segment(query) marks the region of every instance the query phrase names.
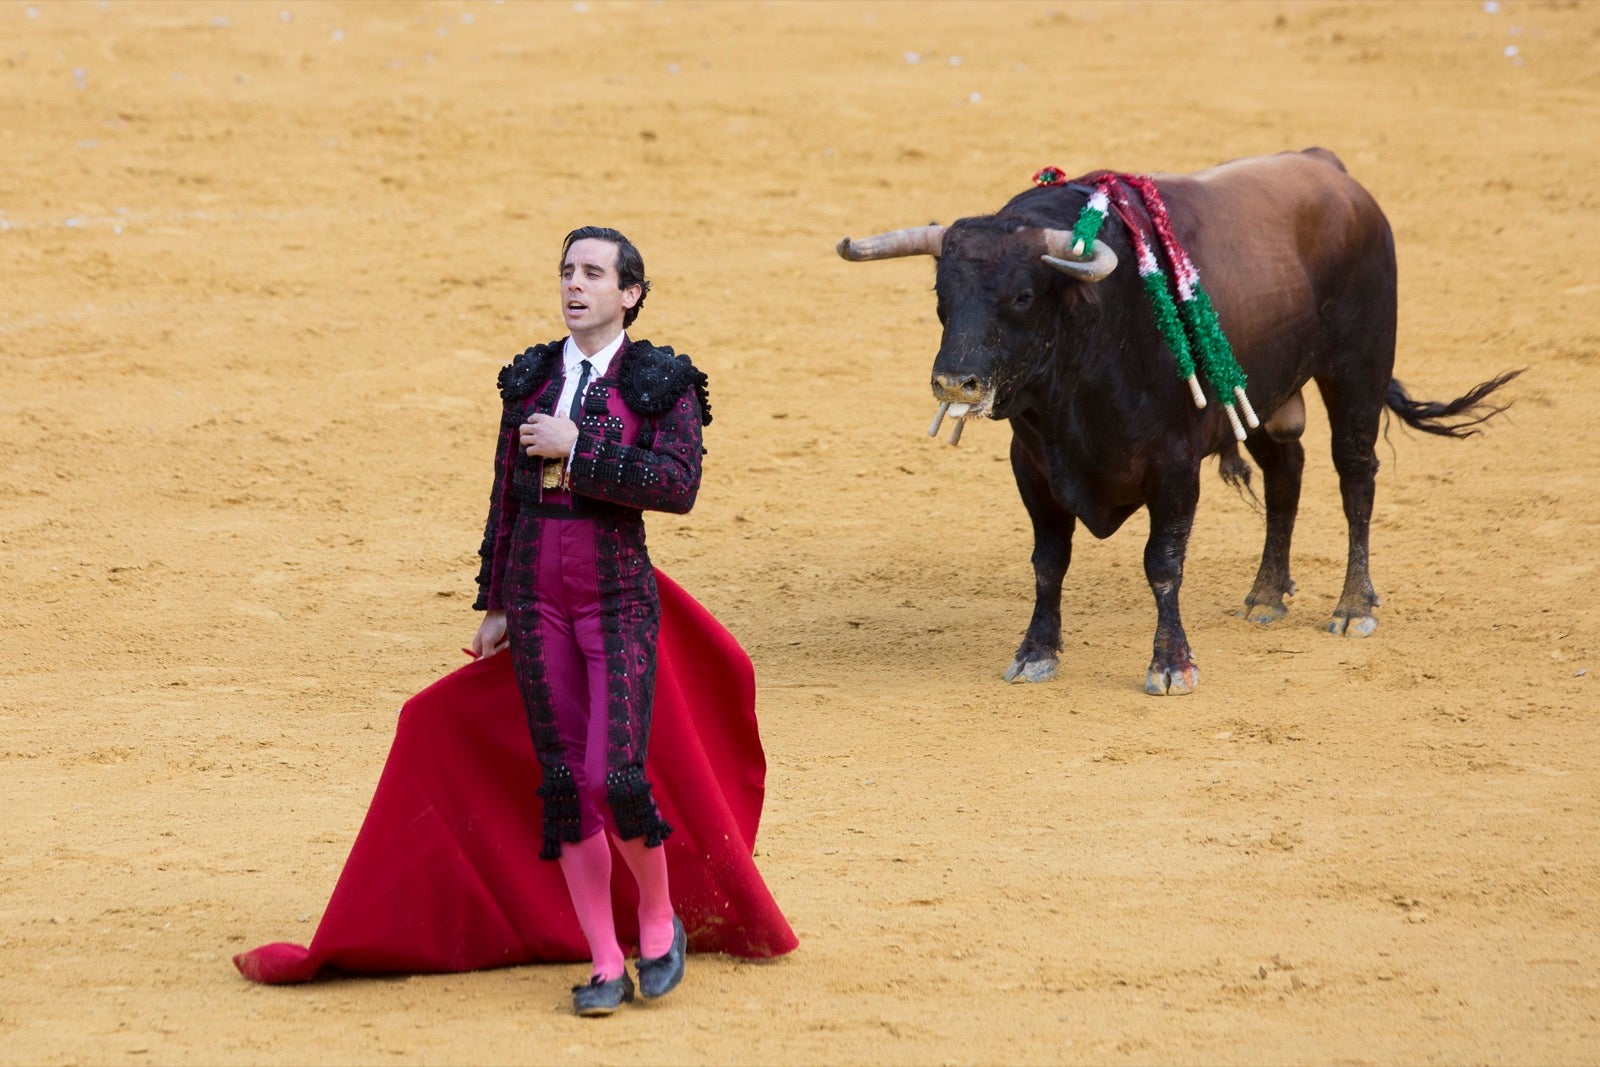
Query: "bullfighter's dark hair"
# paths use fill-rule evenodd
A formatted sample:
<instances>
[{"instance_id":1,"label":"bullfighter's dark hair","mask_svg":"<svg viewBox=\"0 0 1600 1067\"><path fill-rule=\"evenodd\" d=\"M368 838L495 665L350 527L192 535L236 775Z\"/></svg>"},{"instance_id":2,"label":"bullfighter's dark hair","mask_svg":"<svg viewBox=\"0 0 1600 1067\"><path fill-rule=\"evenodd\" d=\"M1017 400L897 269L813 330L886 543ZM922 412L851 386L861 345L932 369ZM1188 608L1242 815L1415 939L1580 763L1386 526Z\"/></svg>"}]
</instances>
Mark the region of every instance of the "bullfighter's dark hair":
<instances>
[{"instance_id":1,"label":"bullfighter's dark hair","mask_svg":"<svg viewBox=\"0 0 1600 1067\"><path fill-rule=\"evenodd\" d=\"M577 241L591 239L606 241L617 247L617 267L619 288L625 290L635 284L641 287L641 295L633 307L625 310L623 324L625 328L631 325L638 315L651 288L651 283L646 277L641 254L628 238L616 229L596 226L585 226L573 230L565 238L562 249L560 264L564 267L570 246Z\"/></svg>"}]
</instances>

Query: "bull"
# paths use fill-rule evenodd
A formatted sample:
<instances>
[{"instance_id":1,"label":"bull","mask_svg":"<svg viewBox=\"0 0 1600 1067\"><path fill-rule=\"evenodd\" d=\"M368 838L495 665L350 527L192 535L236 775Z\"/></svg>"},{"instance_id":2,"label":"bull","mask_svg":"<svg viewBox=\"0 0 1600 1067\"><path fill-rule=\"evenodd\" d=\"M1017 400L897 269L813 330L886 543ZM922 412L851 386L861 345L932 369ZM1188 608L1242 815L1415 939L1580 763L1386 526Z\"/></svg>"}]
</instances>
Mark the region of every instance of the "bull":
<instances>
[{"instance_id":1,"label":"bull","mask_svg":"<svg viewBox=\"0 0 1600 1067\"><path fill-rule=\"evenodd\" d=\"M1150 517L1143 566L1156 603L1157 621L1145 691L1156 696L1195 691L1200 673L1180 618L1179 595L1204 458L1218 454L1224 478L1249 492L1250 472L1219 402L1199 408L1177 372L1134 267L1131 223L1109 215L1090 249L1070 233L1093 190L1079 182L1039 186L1013 197L998 213L839 242L838 254L853 261L926 254L935 257L937 312L943 333L931 376L935 401L962 420L985 417L1011 423L1010 462L1034 534L1035 608L1004 680L1035 682L1057 677L1061 644L1061 590L1079 521L1095 538L1107 538L1142 506ZM1314 382L1326 408L1348 533L1346 581L1326 629L1353 638L1374 632L1380 600L1370 579L1368 553L1381 417L1388 411L1416 430L1460 439L1504 408L1486 400L1521 371L1504 372L1446 403L1414 399L1394 376L1397 276L1393 234L1377 203L1331 151L1313 149L1232 161L1189 175L1154 177L1178 240L1199 270L1247 385L1259 426L1237 432L1262 473L1266 532L1260 566L1244 602L1243 617L1264 625L1283 619L1294 591L1289 558L1304 469L1305 385Z\"/></svg>"}]
</instances>

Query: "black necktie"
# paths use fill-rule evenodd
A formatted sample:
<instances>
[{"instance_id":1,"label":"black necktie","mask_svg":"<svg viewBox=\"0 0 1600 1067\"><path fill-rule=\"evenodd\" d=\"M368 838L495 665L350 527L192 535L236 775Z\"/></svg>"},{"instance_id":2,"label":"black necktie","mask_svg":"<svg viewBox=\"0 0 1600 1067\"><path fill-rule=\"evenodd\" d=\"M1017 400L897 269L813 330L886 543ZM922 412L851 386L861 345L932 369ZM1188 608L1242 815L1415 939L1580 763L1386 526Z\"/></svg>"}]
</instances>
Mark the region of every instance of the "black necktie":
<instances>
[{"instance_id":1,"label":"black necktie","mask_svg":"<svg viewBox=\"0 0 1600 1067\"><path fill-rule=\"evenodd\" d=\"M589 360L581 360L581 371L577 386L571 402L568 417L574 422L581 421L584 393L589 381L592 366Z\"/></svg>"}]
</instances>

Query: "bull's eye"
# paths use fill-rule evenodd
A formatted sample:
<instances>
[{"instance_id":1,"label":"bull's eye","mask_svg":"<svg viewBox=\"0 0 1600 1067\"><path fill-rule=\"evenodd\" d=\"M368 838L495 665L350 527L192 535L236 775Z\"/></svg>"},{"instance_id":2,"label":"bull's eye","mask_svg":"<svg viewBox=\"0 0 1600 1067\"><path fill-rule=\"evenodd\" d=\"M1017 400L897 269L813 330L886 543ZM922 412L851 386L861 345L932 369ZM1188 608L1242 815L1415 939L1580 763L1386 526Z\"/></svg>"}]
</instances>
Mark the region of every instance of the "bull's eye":
<instances>
[{"instance_id":1,"label":"bull's eye","mask_svg":"<svg viewBox=\"0 0 1600 1067\"><path fill-rule=\"evenodd\" d=\"M1034 292L1030 289L1024 289L1017 294L1013 299L1013 307L1019 311L1023 311L1030 307L1034 299Z\"/></svg>"}]
</instances>

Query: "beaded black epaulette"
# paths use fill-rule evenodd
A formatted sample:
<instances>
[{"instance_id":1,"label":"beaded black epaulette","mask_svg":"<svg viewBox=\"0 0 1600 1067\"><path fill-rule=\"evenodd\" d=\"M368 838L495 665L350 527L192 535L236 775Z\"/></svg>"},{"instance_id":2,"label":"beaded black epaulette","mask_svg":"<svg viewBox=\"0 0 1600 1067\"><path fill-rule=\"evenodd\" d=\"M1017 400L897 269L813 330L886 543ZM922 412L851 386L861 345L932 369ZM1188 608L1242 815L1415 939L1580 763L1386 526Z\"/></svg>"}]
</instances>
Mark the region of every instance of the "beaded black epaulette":
<instances>
[{"instance_id":1,"label":"beaded black epaulette","mask_svg":"<svg viewBox=\"0 0 1600 1067\"><path fill-rule=\"evenodd\" d=\"M498 373L498 387L504 402L510 403L526 399L542 383L548 378L561 351L561 341L528 347Z\"/></svg>"},{"instance_id":2,"label":"beaded black epaulette","mask_svg":"<svg viewBox=\"0 0 1600 1067\"><path fill-rule=\"evenodd\" d=\"M686 354L678 354L669 346L653 346L647 339L631 343L618 372L619 386L624 400L630 408L641 415L652 416L663 414L673 407L686 388L693 386L700 409L700 420L703 425L711 423L707 376L695 367Z\"/></svg>"}]
</instances>

